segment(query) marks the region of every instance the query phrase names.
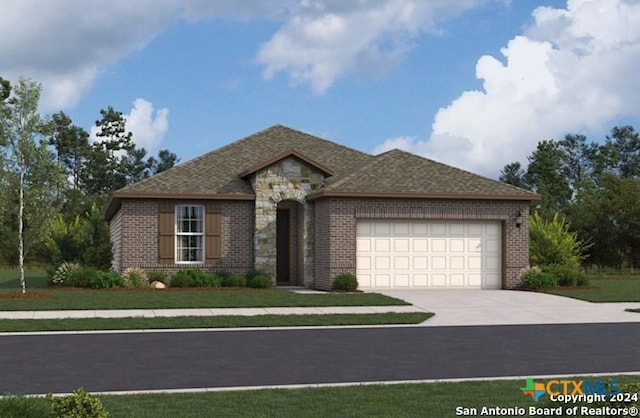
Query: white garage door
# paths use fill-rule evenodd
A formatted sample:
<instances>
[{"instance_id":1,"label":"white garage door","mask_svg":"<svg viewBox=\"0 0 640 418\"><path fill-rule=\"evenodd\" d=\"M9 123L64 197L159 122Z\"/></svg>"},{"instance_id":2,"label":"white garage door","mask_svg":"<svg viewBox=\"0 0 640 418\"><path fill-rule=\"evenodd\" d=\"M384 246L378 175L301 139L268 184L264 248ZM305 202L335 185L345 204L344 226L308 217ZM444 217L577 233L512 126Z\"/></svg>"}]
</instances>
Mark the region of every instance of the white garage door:
<instances>
[{"instance_id":1,"label":"white garage door","mask_svg":"<svg viewBox=\"0 0 640 418\"><path fill-rule=\"evenodd\" d=\"M387 221L377 220L375 221L358 221L357 226L357 278L361 287L370 288L501 288L501 226L500 222L428 221Z\"/></svg>"}]
</instances>

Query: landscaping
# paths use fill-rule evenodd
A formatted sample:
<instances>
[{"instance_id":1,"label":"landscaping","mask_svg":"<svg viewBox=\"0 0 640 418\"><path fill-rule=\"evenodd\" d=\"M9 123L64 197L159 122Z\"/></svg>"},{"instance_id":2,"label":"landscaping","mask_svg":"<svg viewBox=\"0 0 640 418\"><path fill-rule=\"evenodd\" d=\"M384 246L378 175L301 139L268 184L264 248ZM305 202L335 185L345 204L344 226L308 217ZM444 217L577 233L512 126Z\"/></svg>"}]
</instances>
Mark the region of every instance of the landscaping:
<instances>
[{"instance_id":1,"label":"landscaping","mask_svg":"<svg viewBox=\"0 0 640 418\"><path fill-rule=\"evenodd\" d=\"M459 382L377 385L355 385L351 386L291 389L274 389L239 391L227 391L203 393L119 395L101 395L96 397L112 417L160 418L164 417L181 418L211 416L240 417L272 416L319 417L335 416L346 417L456 417L456 408L476 408L478 417L483 407L524 408L528 412L530 407L549 408L568 407L561 403L551 403L546 395L537 403L521 391L525 380L496 380ZM14 396L0 400L0 415L4 417L43 418L51 416L51 399L46 397L30 398ZM638 376L584 377L566 378L572 380L619 380L621 392L638 391ZM590 407L602 407L608 404L600 402L588 405ZM637 405L637 401L632 401L625 406ZM587 405L576 403L569 406ZM95 407L95 401L90 406Z\"/></svg>"},{"instance_id":2,"label":"landscaping","mask_svg":"<svg viewBox=\"0 0 640 418\"><path fill-rule=\"evenodd\" d=\"M590 282L589 286L569 288L554 288L544 290L548 293L593 302L640 302L640 274L625 276L591 276Z\"/></svg>"},{"instance_id":3,"label":"landscaping","mask_svg":"<svg viewBox=\"0 0 640 418\"><path fill-rule=\"evenodd\" d=\"M20 320L6 319L0 319L0 332L76 331L101 330L177 329L269 327L320 326L336 326L359 325L357 326L400 324L418 324L430 318L434 314L419 312L410 313L381 313L359 314L311 314L297 315L293 314L281 315L265 315L247 316L233 315L160 317L152 318L135 317L115 318L87 318L49 319L24 319Z\"/></svg>"}]
</instances>

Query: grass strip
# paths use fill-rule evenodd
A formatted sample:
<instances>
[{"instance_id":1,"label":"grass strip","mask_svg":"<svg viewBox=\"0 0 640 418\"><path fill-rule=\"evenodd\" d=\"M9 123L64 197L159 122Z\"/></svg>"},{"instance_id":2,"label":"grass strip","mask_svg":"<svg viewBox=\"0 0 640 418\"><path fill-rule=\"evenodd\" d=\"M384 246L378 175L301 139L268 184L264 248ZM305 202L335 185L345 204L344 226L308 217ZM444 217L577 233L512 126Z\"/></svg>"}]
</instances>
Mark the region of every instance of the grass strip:
<instances>
[{"instance_id":1,"label":"grass strip","mask_svg":"<svg viewBox=\"0 0 640 418\"><path fill-rule=\"evenodd\" d=\"M303 294L277 289L244 289L230 288L166 289L162 290L146 289L102 289L98 290L80 289L46 289L27 290L26 298L16 292L0 291L0 310L8 311L57 310L145 309L180 308L224 308L267 307L312 307L335 306L375 306L408 305L405 301L376 293L335 293Z\"/></svg>"},{"instance_id":2,"label":"grass strip","mask_svg":"<svg viewBox=\"0 0 640 418\"><path fill-rule=\"evenodd\" d=\"M593 288L581 289L551 289L547 291L548 293L597 303L610 302L640 302L640 281L636 275L635 278L627 278L619 279L615 278L605 279L590 279L590 286Z\"/></svg>"},{"instance_id":3,"label":"grass strip","mask_svg":"<svg viewBox=\"0 0 640 418\"><path fill-rule=\"evenodd\" d=\"M98 396L112 417L160 418L221 417L423 417L453 417L465 414L456 414L456 408L477 408L477 413L472 416L481 416L482 407L521 407L526 409L528 417L529 407L566 407L571 405L549 402L543 398L537 404L519 389L525 385L525 380L506 380L384 385L361 385L334 387L291 389L267 389L263 390L198 393L122 395ZM565 380L597 381L619 380L621 384L639 382L640 376L619 376L599 377L582 376L569 378ZM17 399L39 411L38 418L46 418L47 400L41 397ZM11 412L8 400L16 404L16 399L1 399L0 412ZM535 379L545 382L550 379Z\"/></svg>"},{"instance_id":4,"label":"grass strip","mask_svg":"<svg viewBox=\"0 0 640 418\"><path fill-rule=\"evenodd\" d=\"M145 318L139 317L113 318L98 318L40 319L16 320L6 319L0 320L0 332L74 331L105 330L169 329L206 328L278 327L311 326L371 325L406 324L419 324L434 315L430 313L417 312L415 313L383 313L361 314L313 314L299 315L295 314L285 315L230 316L188 316Z\"/></svg>"}]
</instances>

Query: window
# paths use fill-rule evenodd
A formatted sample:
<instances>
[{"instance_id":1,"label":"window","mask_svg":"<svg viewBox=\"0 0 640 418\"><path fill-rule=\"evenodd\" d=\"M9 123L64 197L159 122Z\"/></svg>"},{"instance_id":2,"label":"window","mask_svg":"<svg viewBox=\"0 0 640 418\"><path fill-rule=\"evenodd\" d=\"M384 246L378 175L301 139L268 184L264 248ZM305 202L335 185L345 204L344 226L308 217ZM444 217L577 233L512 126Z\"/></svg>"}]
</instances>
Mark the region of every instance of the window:
<instances>
[{"instance_id":1,"label":"window","mask_svg":"<svg viewBox=\"0 0 640 418\"><path fill-rule=\"evenodd\" d=\"M176 206L176 263L204 263L204 206Z\"/></svg>"}]
</instances>

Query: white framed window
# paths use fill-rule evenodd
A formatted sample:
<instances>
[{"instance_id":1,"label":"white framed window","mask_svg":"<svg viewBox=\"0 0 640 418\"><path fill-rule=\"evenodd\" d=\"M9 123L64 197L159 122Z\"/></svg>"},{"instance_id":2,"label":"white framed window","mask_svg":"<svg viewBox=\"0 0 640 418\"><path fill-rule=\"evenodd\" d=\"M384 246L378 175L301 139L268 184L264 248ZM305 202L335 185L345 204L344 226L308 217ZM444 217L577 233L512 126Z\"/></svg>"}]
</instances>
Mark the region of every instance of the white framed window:
<instances>
[{"instance_id":1,"label":"white framed window","mask_svg":"<svg viewBox=\"0 0 640 418\"><path fill-rule=\"evenodd\" d=\"M175 227L175 235L176 239L175 252L175 259L177 264L195 264L204 263L205 259L204 242L205 244L205 230L204 226L205 218L205 211L203 206L183 205L178 205L175 209L176 218Z\"/></svg>"}]
</instances>

